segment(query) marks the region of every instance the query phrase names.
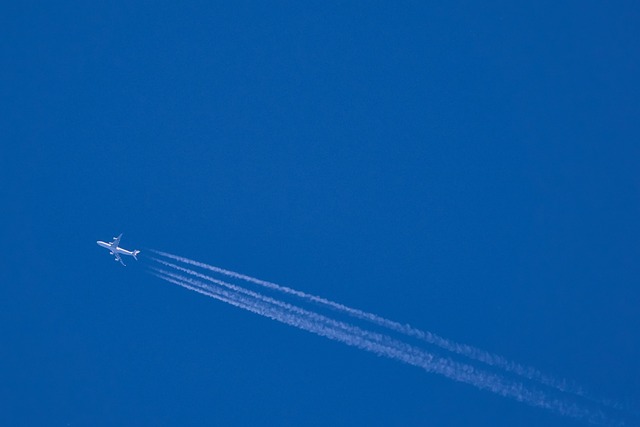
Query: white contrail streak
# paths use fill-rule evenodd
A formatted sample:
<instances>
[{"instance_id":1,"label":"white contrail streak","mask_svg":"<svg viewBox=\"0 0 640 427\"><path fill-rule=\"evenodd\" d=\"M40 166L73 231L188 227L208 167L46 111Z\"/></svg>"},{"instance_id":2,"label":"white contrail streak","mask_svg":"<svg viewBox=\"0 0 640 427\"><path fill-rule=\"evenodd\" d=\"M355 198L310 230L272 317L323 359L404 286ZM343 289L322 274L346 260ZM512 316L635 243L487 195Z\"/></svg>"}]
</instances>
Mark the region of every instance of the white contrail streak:
<instances>
[{"instance_id":1,"label":"white contrail streak","mask_svg":"<svg viewBox=\"0 0 640 427\"><path fill-rule=\"evenodd\" d=\"M599 411L594 412L563 400L551 398L541 391L528 388L520 383L510 381L498 375L475 369L474 367L432 354L418 348L384 335L364 330L355 326L270 298L228 283L210 278L217 286L211 285L196 279L167 271L160 268L152 267L151 273L162 279L280 322L392 359L422 368L429 372L436 373L457 381L469 384L479 388L535 406L544 408L563 415L602 425L615 425ZM169 265L188 274L185 268Z\"/></svg>"},{"instance_id":2,"label":"white contrail streak","mask_svg":"<svg viewBox=\"0 0 640 427\"><path fill-rule=\"evenodd\" d=\"M149 257L153 260L163 265L185 273L190 276L199 278L218 285L237 293L242 294L263 302L274 305L297 314L307 317L309 319L322 322L341 329L350 329L353 331L354 326L318 314L301 308L292 304L282 301L276 299L212 277L198 272L154 257ZM361 334L367 334L367 338L380 342L386 341L388 337L384 335L362 330L358 330Z\"/></svg>"},{"instance_id":3,"label":"white contrail streak","mask_svg":"<svg viewBox=\"0 0 640 427\"><path fill-rule=\"evenodd\" d=\"M163 265L185 273L190 276L199 278L228 289L233 292L244 295L259 301L279 307L283 309L308 318L312 320L322 322L334 327L353 330L355 327L339 321L331 319L325 316L306 310L294 305L241 287L200 273L154 257L149 257L153 260ZM368 338L381 342L385 341L387 337L381 334L361 330L361 333L366 334ZM149 267L155 271L162 271L166 274L172 275L176 277L184 278L186 276L179 276L153 267Z\"/></svg>"},{"instance_id":4,"label":"white contrail streak","mask_svg":"<svg viewBox=\"0 0 640 427\"><path fill-rule=\"evenodd\" d=\"M265 288L294 296L306 301L316 303L361 320L365 320L382 327L417 338L451 352L486 364L526 378L556 389L563 392L571 393L598 403L614 407L619 407L615 403L592 396L578 385L571 384L564 380L558 380L531 367L524 366L508 360L503 357L469 345L454 342L427 331L420 330L409 325L390 320L377 315L343 305L318 296L309 294L274 283L262 280L249 276L158 250L150 250L158 255L234 278L256 284Z\"/></svg>"}]
</instances>

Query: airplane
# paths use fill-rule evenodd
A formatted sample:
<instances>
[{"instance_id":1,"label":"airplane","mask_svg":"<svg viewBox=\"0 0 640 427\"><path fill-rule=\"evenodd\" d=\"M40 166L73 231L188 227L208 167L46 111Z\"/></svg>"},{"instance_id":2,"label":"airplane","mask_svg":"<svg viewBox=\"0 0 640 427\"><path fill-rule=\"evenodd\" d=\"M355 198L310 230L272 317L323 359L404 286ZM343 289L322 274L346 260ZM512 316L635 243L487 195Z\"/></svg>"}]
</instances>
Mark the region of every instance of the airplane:
<instances>
[{"instance_id":1,"label":"airplane","mask_svg":"<svg viewBox=\"0 0 640 427\"><path fill-rule=\"evenodd\" d=\"M123 234L121 233L118 237L114 237L114 242L108 243L101 241L97 241L97 244L102 247L109 249L111 254L115 256L115 261L119 261L123 266L126 266L122 259L120 255L126 255L133 256L133 258L137 260L137 255L141 252L138 250L129 251L122 248L118 247L121 238Z\"/></svg>"}]
</instances>

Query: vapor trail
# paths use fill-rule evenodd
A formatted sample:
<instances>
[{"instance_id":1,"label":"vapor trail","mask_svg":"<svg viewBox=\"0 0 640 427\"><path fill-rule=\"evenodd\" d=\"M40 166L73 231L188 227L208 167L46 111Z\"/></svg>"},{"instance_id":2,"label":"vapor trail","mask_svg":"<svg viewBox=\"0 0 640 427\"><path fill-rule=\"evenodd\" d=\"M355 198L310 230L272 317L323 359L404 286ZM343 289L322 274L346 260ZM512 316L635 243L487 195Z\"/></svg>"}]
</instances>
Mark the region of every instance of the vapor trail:
<instances>
[{"instance_id":1,"label":"vapor trail","mask_svg":"<svg viewBox=\"0 0 640 427\"><path fill-rule=\"evenodd\" d=\"M291 304L241 287L203 274L154 257L149 258L165 266L187 274L190 276L199 278L228 289L233 292L244 295L267 304L271 304L280 308L296 314L304 316L308 319L325 323L333 327L354 332L356 327L343 322L332 319ZM358 333L364 335L369 339L380 342L386 341L388 337L384 335L358 329ZM170 275L175 278L179 277L183 278L186 276L179 276L154 267L149 267L155 271L163 271L165 275ZM209 287L212 285L204 285Z\"/></svg>"},{"instance_id":2,"label":"vapor trail","mask_svg":"<svg viewBox=\"0 0 640 427\"><path fill-rule=\"evenodd\" d=\"M592 401L620 409L618 404L592 396L582 388L565 380L558 380L532 367L525 366L508 360L503 357L469 345L454 342L430 332L420 330L409 325L390 320L377 315L334 302L327 299L239 273L158 250L150 250L156 254L233 278L256 284L265 288L297 297L303 300L321 305L358 319L370 322L381 327L419 339L461 356L478 361L553 388L560 391L573 394Z\"/></svg>"},{"instance_id":3,"label":"vapor trail","mask_svg":"<svg viewBox=\"0 0 640 427\"><path fill-rule=\"evenodd\" d=\"M463 382L530 405L545 408L559 414L601 425L618 425L609 420L599 411L592 411L561 399L555 399L538 390L525 387L523 384L508 380L498 375L475 369L474 367L435 355L387 336L368 331L295 306L274 304L262 299L240 293L229 288L220 288L195 279L158 268L153 267L151 273L164 280L195 291L257 314L342 343L411 365L425 369L427 372L436 373L459 382Z\"/></svg>"}]
</instances>

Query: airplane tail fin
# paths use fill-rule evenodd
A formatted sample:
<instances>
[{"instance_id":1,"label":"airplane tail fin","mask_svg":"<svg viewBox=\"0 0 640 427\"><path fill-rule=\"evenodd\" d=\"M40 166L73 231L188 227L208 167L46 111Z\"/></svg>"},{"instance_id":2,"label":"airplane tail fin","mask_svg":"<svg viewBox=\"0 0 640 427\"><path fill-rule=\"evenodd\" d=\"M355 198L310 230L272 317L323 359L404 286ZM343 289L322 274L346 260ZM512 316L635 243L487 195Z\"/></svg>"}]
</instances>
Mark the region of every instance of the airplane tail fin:
<instances>
[{"instance_id":1,"label":"airplane tail fin","mask_svg":"<svg viewBox=\"0 0 640 427\"><path fill-rule=\"evenodd\" d=\"M137 256L140 252L140 250L134 250L132 254L135 260L136 259L137 261Z\"/></svg>"}]
</instances>

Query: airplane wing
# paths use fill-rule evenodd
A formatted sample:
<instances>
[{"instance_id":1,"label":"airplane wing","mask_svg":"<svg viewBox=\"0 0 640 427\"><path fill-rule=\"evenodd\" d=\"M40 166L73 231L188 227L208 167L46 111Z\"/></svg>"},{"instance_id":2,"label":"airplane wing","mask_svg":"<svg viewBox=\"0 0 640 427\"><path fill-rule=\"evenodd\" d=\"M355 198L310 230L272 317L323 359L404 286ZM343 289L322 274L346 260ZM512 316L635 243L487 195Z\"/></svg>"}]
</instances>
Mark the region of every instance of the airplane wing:
<instances>
[{"instance_id":1,"label":"airplane wing","mask_svg":"<svg viewBox=\"0 0 640 427\"><path fill-rule=\"evenodd\" d=\"M126 265L123 261L119 253L115 252L114 254L115 258L115 260L120 262L123 266L127 266Z\"/></svg>"},{"instance_id":2,"label":"airplane wing","mask_svg":"<svg viewBox=\"0 0 640 427\"><path fill-rule=\"evenodd\" d=\"M116 236L111 244L111 246L116 247L120 246L119 245L120 240L123 234L121 233L117 238Z\"/></svg>"}]
</instances>

